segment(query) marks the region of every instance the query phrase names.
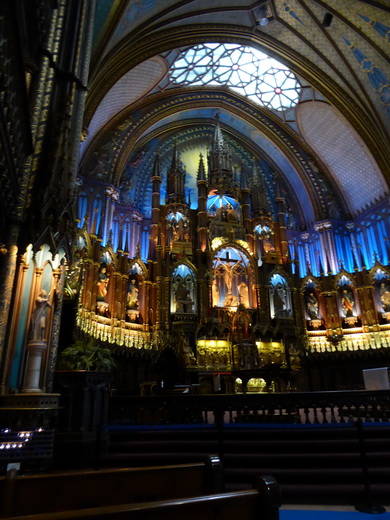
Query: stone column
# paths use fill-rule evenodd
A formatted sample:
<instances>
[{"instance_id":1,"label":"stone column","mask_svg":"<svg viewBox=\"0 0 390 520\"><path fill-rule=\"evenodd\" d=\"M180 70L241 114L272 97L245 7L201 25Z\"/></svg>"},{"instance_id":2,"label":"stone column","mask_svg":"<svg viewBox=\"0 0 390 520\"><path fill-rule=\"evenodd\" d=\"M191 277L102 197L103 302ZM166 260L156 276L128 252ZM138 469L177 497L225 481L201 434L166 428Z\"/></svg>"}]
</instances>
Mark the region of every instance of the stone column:
<instances>
[{"instance_id":1,"label":"stone column","mask_svg":"<svg viewBox=\"0 0 390 520\"><path fill-rule=\"evenodd\" d=\"M54 374L56 367L58 351L59 337L61 321L65 280L65 266L61 265L54 273L55 279L56 279L55 292L56 297L54 307L54 312L51 337L51 346L49 356L47 363L46 386L46 392L52 392Z\"/></svg>"},{"instance_id":2,"label":"stone column","mask_svg":"<svg viewBox=\"0 0 390 520\"><path fill-rule=\"evenodd\" d=\"M40 387L40 377L42 366L43 353L47 350L47 340L30 340L27 345L27 362L24 383L22 390L22 393L38 393L43 391Z\"/></svg>"},{"instance_id":3,"label":"stone column","mask_svg":"<svg viewBox=\"0 0 390 520\"><path fill-rule=\"evenodd\" d=\"M11 300L17 262L17 255L18 249L16 244L19 231L19 227L15 226L10 230L9 239L9 245L3 248L6 256L4 268L2 270L2 275L0 281L0 366L2 361L7 325L11 304Z\"/></svg>"}]
</instances>

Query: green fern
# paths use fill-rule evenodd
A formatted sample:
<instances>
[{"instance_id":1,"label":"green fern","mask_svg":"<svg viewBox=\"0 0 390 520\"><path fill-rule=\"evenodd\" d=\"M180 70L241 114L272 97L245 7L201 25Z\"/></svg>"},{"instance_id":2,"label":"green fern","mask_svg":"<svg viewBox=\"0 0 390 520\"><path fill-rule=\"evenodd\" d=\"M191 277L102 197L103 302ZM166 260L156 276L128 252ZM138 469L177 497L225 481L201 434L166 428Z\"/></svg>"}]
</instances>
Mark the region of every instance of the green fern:
<instances>
[{"instance_id":1,"label":"green fern","mask_svg":"<svg viewBox=\"0 0 390 520\"><path fill-rule=\"evenodd\" d=\"M93 337L88 339L81 339L66 348L61 352L59 362L59 369L64 370L80 370L104 372L110 372L116 365L112 357L112 352L109 348L99 345Z\"/></svg>"}]
</instances>

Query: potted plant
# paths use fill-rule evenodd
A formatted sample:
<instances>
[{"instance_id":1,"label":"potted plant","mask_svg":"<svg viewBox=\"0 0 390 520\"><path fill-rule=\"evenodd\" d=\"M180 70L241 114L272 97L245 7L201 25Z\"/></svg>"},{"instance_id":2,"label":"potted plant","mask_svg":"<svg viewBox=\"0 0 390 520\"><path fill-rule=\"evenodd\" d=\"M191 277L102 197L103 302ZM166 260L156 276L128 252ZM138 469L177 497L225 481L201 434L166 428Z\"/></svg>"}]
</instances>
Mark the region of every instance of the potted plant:
<instances>
[{"instance_id":1,"label":"potted plant","mask_svg":"<svg viewBox=\"0 0 390 520\"><path fill-rule=\"evenodd\" d=\"M110 372L116 366L112 356L112 350L97 343L94 337L89 338L81 339L76 340L73 344L67 347L61 352L59 360L59 370L70 370L96 372Z\"/></svg>"}]
</instances>

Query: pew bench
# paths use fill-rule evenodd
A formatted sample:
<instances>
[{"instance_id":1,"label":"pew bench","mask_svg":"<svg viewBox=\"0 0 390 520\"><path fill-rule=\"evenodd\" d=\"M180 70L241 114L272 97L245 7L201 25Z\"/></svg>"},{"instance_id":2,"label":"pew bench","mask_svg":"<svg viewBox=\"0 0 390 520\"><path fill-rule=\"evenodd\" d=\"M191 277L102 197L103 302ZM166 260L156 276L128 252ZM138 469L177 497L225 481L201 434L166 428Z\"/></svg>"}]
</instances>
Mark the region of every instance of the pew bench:
<instances>
[{"instance_id":1,"label":"pew bench","mask_svg":"<svg viewBox=\"0 0 390 520\"><path fill-rule=\"evenodd\" d=\"M89 508L172 499L218 493L224 490L222 466L218 457L211 456L204 462L163 466L132 468L122 468L65 472L18 476L14 470L10 470L6 477L0 477L0 517L11 517Z\"/></svg>"},{"instance_id":2,"label":"pew bench","mask_svg":"<svg viewBox=\"0 0 390 520\"><path fill-rule=\"evenodd\" d=\"M243 520L279 520L280 495L278 486L273 477L266 476L259 479L255 489L180 499L115 505L92 508L41 514L27 516L28 520L184 520L235 520L239 518ZM6 517L4 520L27 520L25 516Z\"/></svg>"}]
</instances>

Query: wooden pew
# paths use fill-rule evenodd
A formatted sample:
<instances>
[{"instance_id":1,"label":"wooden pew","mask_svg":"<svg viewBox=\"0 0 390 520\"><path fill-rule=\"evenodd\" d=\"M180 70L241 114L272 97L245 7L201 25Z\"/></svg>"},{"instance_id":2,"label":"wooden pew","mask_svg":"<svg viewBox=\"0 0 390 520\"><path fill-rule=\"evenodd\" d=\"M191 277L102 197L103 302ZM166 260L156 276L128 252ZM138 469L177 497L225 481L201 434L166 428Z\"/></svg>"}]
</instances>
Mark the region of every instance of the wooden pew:
<instances>
[{"instance_id":1,"label":"wooden pew","mask_svg":"<svg viewBox=\"0 0 390 520\"><path fill-rule=\"evenodd\" d=\"M6 477L0 477L0 517L10 516L19 516L98 507L189 497L222 492L224 488L222 466L218 457L211 456L203 463L196 463L138 468L106 469L94 471L71 471L67 472L17 476L15 470L10 470Z\"/></svg>"},{"instance_id":2,"label":"wooden pew","mask_svg":"<svg viewBox=\"0 0 390 520\"><path fill-rule=\"evenodd\" d=\"M280 497L278 485L272 477L266 476L259 478L255 489L188 498L139 503L135 504L124 504L85 509L42 514L27 516L28 520L184 520L235 520L239 518L245 520L279 520ZM25 516L19 517L9 517L3 520L27 520Z\"/></svg>"}]
</instances>

